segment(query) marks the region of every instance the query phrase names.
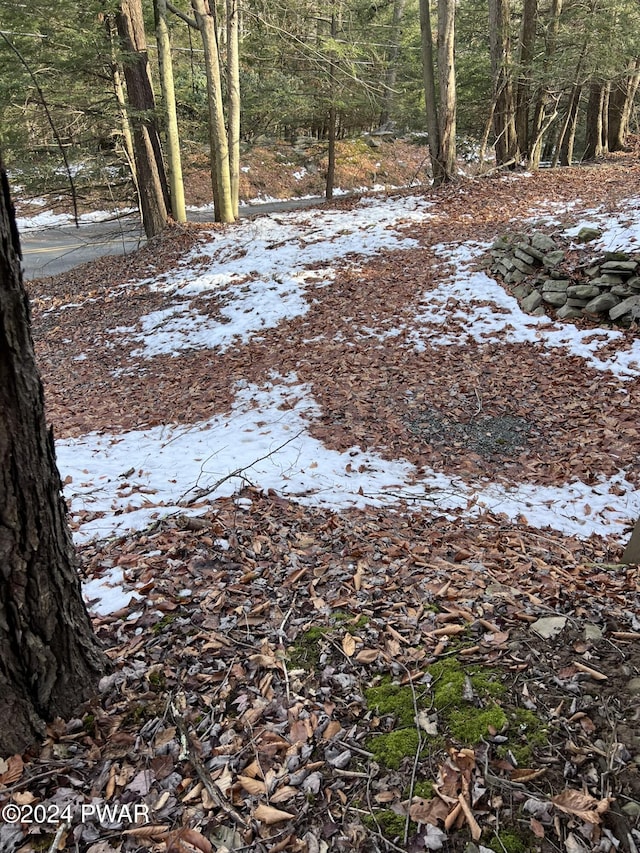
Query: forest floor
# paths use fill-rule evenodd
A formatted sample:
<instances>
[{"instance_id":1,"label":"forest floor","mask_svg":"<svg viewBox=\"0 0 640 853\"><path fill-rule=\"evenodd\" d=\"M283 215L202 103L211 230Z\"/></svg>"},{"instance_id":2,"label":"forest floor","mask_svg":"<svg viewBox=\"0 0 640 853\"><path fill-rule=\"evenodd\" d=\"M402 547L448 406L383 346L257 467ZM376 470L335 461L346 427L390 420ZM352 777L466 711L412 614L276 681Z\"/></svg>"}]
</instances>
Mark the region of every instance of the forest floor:
<instances>
[{"instance_id":1,"label":"forest floor","mask_svg":"<svg viewBox=\"0 0 640 853\"><path fill-rule=\"evenodd\" d=\"M535 228L553 236L588 220L602 228L600 242L573 246L566 263L577 266L599 252L640 250L640 163L629 153L586 167L466 180L432 193L427 188L339 201L310 212L264 217L229 227L176 227L128 258L110 258L30 285L36 346L95 628L113 663L96 700L71 721L51 723L43 749L0 765L0 799L51 817L71 806L69 823L9 822L0 827L0 851L76 850L82 853L221 851L503 851L636 852L640 847L640 574L619 560L639 511L640 342L636 329L604 329L588 318L575 323L524 316L509 292L487 274L487 246L505 231Z\"/></svg>"}]
</instances>

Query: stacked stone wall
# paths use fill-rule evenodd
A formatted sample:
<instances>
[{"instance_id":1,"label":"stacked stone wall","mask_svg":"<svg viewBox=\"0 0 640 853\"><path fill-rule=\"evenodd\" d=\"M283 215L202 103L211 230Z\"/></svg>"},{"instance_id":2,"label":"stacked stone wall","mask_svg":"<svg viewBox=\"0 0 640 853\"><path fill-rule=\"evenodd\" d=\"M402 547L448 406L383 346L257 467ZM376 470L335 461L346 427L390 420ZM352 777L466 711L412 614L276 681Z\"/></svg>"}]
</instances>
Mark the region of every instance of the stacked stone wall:
<instances>
[{"instance_id":1,"label":"stacked stone wall","mask_svg":"<svg viewBox=\"0 0 640 853\"><path fill-rule=\"evenodd\" d=\"M640 255L617 252L607 252L590 256L586 262L571 263L570 243L538 231L527 233L508 233L496 240L491 249L491 271L508 285L524 311L536 315L551 313L558 318L570 320L586 317L609 325L614 324L627 327L640 319ZM601 235L594 229L585 228L578 234L577 241L587 243Z\"/></svg>"}]
</instances>

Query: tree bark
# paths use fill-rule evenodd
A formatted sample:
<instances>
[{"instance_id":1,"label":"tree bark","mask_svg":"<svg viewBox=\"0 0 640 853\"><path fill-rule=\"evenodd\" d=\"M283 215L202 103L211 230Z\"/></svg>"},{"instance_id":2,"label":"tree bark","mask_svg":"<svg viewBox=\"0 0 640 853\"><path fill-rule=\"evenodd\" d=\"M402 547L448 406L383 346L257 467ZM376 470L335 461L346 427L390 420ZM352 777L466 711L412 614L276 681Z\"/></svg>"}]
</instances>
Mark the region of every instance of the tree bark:
<instances>
[{"instance_id":1,"label":"tree bark","mask_svg":"<svg viewBox=\"0 0 640 853\"><path fill-rule=\"evenodd\" d=\"M383 102L379 122L381 128L389 123L392 117L396 94L395 89L397 77L397 68L402 30L402 23L404 15L406 0L394 0L389 42L389 47L386 66Z\"/></svg>"},{"instance_id":2,"label":"tree bark","mask_svg":"<svg viewBox=\"0 0 640 853\"><path fill-rule=\"evenodd\" d=\"M624 149L626 145L632 106L640 83L640 58L636 58L630 65L627 75L612 88L609 104L608 119L608 146L610 151L619 151Z\"/></svg>"},{"instance_id":3,"label":"tree bark","mask_svg":"<svg viewBox=\"0 0 640 853\"><path fill-rule=\"evenodd\" d=\"M227 49L228 133L228 140L232 204L234 216L237 220L239 213L239 193L241 109L240 79L239 62L239 0L226 0Z\"/></svg>"},{"instance_id":4,"label":"tree bark","mask_svg":"<svg viewBox=\"0 0 640 853\"><path fill-rule=\"evenodd\" d=\"M168 187L155 115L155 101L150 77L143 18L140 0L121 0L120 10L115 17L122 46L127 54L124 65L124 71L130 108L137 176L141 203L143 224L148 237L155 236L166 227L170 205Z\"/></svg>"},{"instance_id":5,"label":"tree bark","mask_svg":"<svg viewBox=\"0 0 640 853\"><path fill-rule=\"evenodd\" d=\"M223 104L219 53L214 21L208 0L192 0L192 6L203 43L209 107L209 129L211 152L211 171L216 220L225 223L235 222L232 197L229 151Z\"/></svg>"},{"instance_id":6,"label":"tree bark","mask_svg":"<svg viewBox=\"0 0 640 853\"><path fill-rule=\"evenodd\" d=\"M432 175L434 186L440 185L445 179L444 170L440 160L440 134L434 66L433 40L430 13L430 0L420 0L421 53L422 57L423 81L425 94L426 116L429 149L432 169Z\"/></svg>"},{"instance_id":7,"label":"tree bark","mask_svg":"<svg viewBox=\"0 0 640 853\"><path fill-rule=\"evenodd\" d=\"M105 665L84 606L65 514L52 437L45 422L43 390L36 367L29 323L29 307L20 272L20 249L6 175L0 163L0 756L21 752L44 734L44 724L57 716L68 717L90 696Z\"/></svg>"},{"instance_id":8,"label":"tree bark","mask_svg":"<svg viewBox=\"0 0 640 853\"><path fill-rule=\"evenodd\" d=\"M533 64L537 21L537 0L524 0L520 36L519 70L516 94L516 112L515 119L517 143L521 156L528 156L530 144L529 125L529 109L532 88L531 73Z\"/></svg>"},{"instance_id":9,"label":"tree bark","mask_svg":"<svg viewBox=\"0 0 640 853\"><path fill-rule=\"evenodd\" d=\"M519 157L515 123L515 109L511 62L510 39L510 15L509 0L489 0L490 55L494 90L494 126L496 165L513 165Z\"/></svg>"},{"instance_id":10,"label":"tree bark","mask_svg":"<svg viewBox=\"0 0 640 853\"><path fill-rule=\"evenodd\" d=\"M442 165L446 180L452 180L456 173L456 122L457 106L454 43L455 33L455 15L456 5L455 0L438 0L438 57L440 104L439 110L440 126L440 150L439 159Z\"/></svg>"},{"instance_id":11,"label":"tree bark","mask_svg":"<svg viewBox=\"0 0 640 853\"><path fill-rule=\"evenodd\" d=\"M174 220L182 223L187 221L178 124L176 105L173 68L169 30L167 24L167 9L166 0L154 0L154 7L160 76L166 123L167 145L167 153L169 176L171 209Z\"/></svg>"},{"instance_id":12,"label":"tree bark","mask_svg":"<svg viewBox=\"0 0 640 853\"><path fill-rule=\"evenodd\" d=\"M554 122L557 114L557 101L554 106L552 116L546 116L546 109L552 99L551 91L547 82L543 81L538 92L532 123L531 136L532 142L529 157L529 167L536 170L539 166L545 133ZM543 73L546 77L553 56L556 50L557 39L561 14L563 6L563 0L551 0L550 17L547 29L543 67Z\"/></svg>"},{"instance_id":13,"label":"tree bark","mask_svg":"<svg viewBox=\"0 0 640 853\"><path fill-rule=\"evenodd\" d=\"M589 96L586 115L586 138L585 150L583 154L583 159L592 160L603 156L605 152L605 144L603 116L606 99L606 83L597 80L591 82L589 86Z\"/></svg>"}]
</instances>

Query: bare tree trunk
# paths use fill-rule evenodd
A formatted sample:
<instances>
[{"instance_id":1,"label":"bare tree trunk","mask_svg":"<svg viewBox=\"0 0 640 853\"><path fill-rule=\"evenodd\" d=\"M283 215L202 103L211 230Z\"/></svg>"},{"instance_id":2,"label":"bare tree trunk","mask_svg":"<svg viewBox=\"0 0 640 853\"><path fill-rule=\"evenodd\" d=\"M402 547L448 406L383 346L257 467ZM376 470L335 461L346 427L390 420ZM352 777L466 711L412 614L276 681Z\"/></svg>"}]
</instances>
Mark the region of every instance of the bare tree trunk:
<instances>
[{"instance_id":1,"label":"bare tree trunk","mask_svg":"<svg viewBox=\"0 0 640 853\"><path fill-rule=\"evenodd\" d=\"M239 0L226 0L227 49L228 101L228 140L232 205L235 219L239 214L239 184L240 162L240 128L241 106L239 62Z\"/></svg>"},{"instance_id":2,"label":"bare tree trunk","mask_svg":"<svg viewBox=\"0 0 640 853\"><path fill-rule=\"evenodd\" d=\"M606 90L606 84L601 81L592 81L589 86L589 96L586 115L586 144L582 159L591 160L603 156L604 152L603 118Z\"/></svg>"},{"instance_id":3,"label":"bare tree trunk","mask_svg":"<svg viewBox=\"0 0 640 853\"><path fill-rule=\"evenodd\" d=\"M177 222L187 222L185 199L175 95L173 68L170 39L167 23L167 9L166 0L154 0L154 6L160 75L166 121L167 145L171 206L173 217Z\"/></svg>"},{"instance_id":4,"label":"bare tree trunk","mask_svg":"<svg viewBox=\"0 0 640 853\"><path fill-rule=\"evenodd\" d=\"M446 180L452 180L456 173L456 123L457 105L454 49L455 27L455 13L456 5L455 0L438 0L438 58L440 103L439 108L440 130L440 151L438 159L442 166Z\"/></svg>"},{"instance_id":5,"label":"bare tree trunk","mask_svg":"<svg viewBox=\"0 0 640 853\"><path fill-rule=\"evenodd\" d=\"M510 13L509 0L489 0L490 55L494 90L494 125L496 165L514 164L519 157L515 123L515 108L511 64L510 41Z\"/></svg>"},{"instance_id":6,"label":"bare tree trunk","mask_svg":"<svg viewBox=\"0 0 640 853\"><path fill-rule=\"evenodd\" d=\"M568 166L572 165L573 159L573 153L579 106L582 92L582 85L576 84L572 90L566 118L558 148L556 155L559 159L560 165L564 166Z\"/></svg>"},{"instance_id":7,"label":"bare tree trunk","mask_svg":"<svg viewBox=\"0 0 640 853\"><path fill-rule=\"evenodd\" d=\"M120 9L115 18L122 46L129 56L124 67L133 133L134 150L143 221L146 235L151 237L159 233L166 227L169 207L169 194L155 114L155 101L149 71L145 33L140 0L121 0Z\"/></svg>"},{"instance_id":8,"label":"bare tree trunk","mask_svg":"<svg viewBox=\"0 0 640 853\"><path fill-rule=\"evenodd\" d=\"M445 179L444 168L440 161L440 135L434 64L433 39L430 14L430 0L420 0L421 51L422 55L423 82L425 95L427 131L434 187L440 185Z\"/></svg>"},{"instance_id":9,"label":"bare tree trunk","mask_svg":"<svg viewBox=\"0 0 640 853\"><path fill-rule=\"evenodd\" d=\"M394 0L392 18L389 39L390 46L388 51L385 78L385 88L383 102L379 122L381 127L387 125L392 117L396 94L395 89L397 77L397 64L400 50L401 28L406 4L406 0Z\"/></svg>"},{"instance_id":10,"label":"bare tree trunk","mask_svg":"<svg viewBox=\"0 0 640 853\"><path fill-rule=\"evenodd\" d=\"M122 71L116 56L116 41L117 33L113 16L108 16L106 23L111 50L111 66L114 91L120 115L123 144L126 157L138 199L140 199L135 163L135 155L131 130L127 110Z\"/></svg>"},{"instance_id":11,"label":"bare tree trunk","mask_svg":"<svg viewBox=\"0 0 640 853\"><path fill-rule=\"evenodd\" d=\"M630 65L627 75L613 87L610 98L608 119L608 143L610 151L620 151L626 147L628 130L632 107L640 82L640 58L636 58Z\"/></svg>"},{"instance_id":12,"label":"bare tree trunk","mask_svg":"<svg viewBox=\"0 0 640 853\"><path fill-rule=\"evenodd\" d=\"M192 0L192 7L203 44L207 82L209 109L209 131L210 137L212 182L216 220L226 223L235 221L232 196L229 153L223 106L219 53L213 15L208 0Z\"/></svg>"},{"instance_id":13,"label":"bare tree trunk","mask_svg":"<svg viewBox=\"0 0 640 853\"><path fill-rule=\"evenodd\" d=\"M538 93L532 122L531 135L532 142L529 159L529 167L536 170L539 166L545 133L553 123L556 117L557 101L551 116L546 116L546 108L552 99L552 94L546 81L541 86ZM547 75L550 63L556 49L560 18L563 6L563 0L551 0L550 17L547 29L545 48L545 56L543 64L543 75Z\"/></svg>"},{"instance_id":14,"label":"bare tree trunk","mask_svg":"<svg viewBox=\"0 0 640 853\"><path fill-rule=\"evenodd\" d=\"M69 717L94 690L106 660L99 648L85 608L66 519L52 437L45 420L43 391L36 365L29 323L29 307L20 272L20 249L6 175L0 163L0 757L21 752L44 734L44 724L57 716Z\"/></svg>"},{"instance_id":15,"label":"bare tree trunk","mask_svg":"<svg viewBox=\"0 0 640 853\"><path fill-rule=\"evenodd\" d=\"M534 55L537 19L537 0L524 0L523 7L520 40L519 71L516 93L516 112L515 119L517 143L520 154L524 157L528 157L530 144L529 125L529 109L532 88L531 73Z\"/></svg>"}]
</instances>

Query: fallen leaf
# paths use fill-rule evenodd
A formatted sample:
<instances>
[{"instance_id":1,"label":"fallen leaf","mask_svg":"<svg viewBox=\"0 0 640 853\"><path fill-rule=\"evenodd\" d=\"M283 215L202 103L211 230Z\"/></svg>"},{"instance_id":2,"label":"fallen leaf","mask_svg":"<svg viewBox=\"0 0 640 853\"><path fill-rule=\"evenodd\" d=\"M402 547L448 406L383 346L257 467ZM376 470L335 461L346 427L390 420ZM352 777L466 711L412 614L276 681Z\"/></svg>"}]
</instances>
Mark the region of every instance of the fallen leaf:
<instances>
[{"instance_id":1,"label":"fallen leaf","mask_svg":"<svg viewBox=\"0 0 640 853\"><path fill-rule=\"evenodd\" d=\"M261 804L253 811L253 817L266 825L270 825L294 819L296 815L279 810L265 804Z\"/></svg>"}]
</instances>

